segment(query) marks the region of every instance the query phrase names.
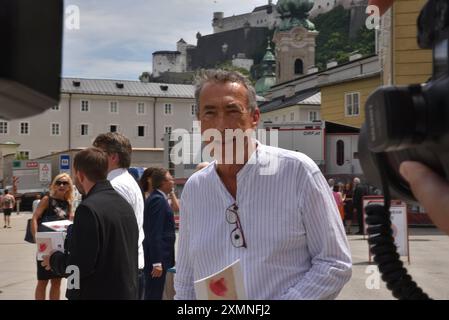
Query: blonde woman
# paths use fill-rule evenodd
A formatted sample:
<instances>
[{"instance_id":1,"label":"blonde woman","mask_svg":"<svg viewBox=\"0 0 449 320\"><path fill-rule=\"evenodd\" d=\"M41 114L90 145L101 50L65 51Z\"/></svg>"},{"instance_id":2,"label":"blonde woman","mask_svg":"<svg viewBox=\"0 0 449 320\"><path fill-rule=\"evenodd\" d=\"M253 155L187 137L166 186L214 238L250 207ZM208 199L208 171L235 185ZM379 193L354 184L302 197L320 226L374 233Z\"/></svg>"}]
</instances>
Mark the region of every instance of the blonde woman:
<instances>
[{"instance_id":1,"label":"blonde woman","mask_svg":"<svg viewBox=\"0 0 449 320\"><path fill-rule=\"evenodd\" d=\"M33 215L32 222L32 232L34 238L36 233L36 232L40 230L42 222L46 222L69 219L73 221L73 214L74 188L72 180L68 174L63 173L55 177L50 187L50 191L48 196L43 197ZM41 266L41 262L37 260L37 279L38 281L35 293L35 300L46 300L46 290L49 280L51 283L50 294L49 296L50 300L60 300L60 294L61 278L52 272L45 270L45 268Z\"/></svg>"}]
</instances>

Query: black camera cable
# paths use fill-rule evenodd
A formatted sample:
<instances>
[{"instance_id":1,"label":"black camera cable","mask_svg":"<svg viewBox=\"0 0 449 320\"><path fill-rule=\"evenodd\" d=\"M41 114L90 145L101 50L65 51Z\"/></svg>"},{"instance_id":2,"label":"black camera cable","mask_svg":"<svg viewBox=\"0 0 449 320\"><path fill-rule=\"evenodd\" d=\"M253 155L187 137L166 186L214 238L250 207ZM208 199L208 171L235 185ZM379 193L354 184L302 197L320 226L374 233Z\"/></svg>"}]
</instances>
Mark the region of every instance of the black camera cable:
<instances>
[{"instance_id":1,"label":"black camera cable","mask_svg":"<svg viewBox=\"0 0 449 320\"><path fill-rule=\"evenodd\" d=\"M427 300L431 298L414 282L404 266L397 251L397 248L394 242L393 233L391 226L391 215L390 211L391 197L387 181L385 169L384 154L376 154L379 165L384 197L384 205L374 204L367 206L366 211L367 216L366 221L368 225L367 231L369 236L368 241L371 252L382 276L382 280L386 283L387 287L392 293L394 297L400 300Z\"/></svg>"}]
</instances>

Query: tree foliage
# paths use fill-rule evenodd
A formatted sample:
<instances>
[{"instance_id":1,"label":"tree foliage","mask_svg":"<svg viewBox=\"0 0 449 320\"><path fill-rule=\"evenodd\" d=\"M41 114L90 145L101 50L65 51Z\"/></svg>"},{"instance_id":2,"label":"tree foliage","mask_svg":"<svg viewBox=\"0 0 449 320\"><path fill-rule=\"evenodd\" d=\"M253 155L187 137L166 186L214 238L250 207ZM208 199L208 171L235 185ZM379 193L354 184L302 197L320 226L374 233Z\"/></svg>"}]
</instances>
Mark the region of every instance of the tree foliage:
<instances>
[{"instance_id":1,"label":"tree foliage","mask_svg":"<svg viewBox=\"0 0 449 320\"><path fill-rule=\"evenodd\" d=\"M364 56L373 54L375 50L375 37L374 30L369 30L364 26L358 31L357 35L354 39L350 39L349 35L350 19L350 10L345 10L341 5L328 12L320 15L313 20L319 33L316 42L316 65L321 70L326 69L327 62L334 59L340 64L348 61L351 53L357 51Z\"/></svg>"},{"instance_id":2,"label":"tree foliage","mask_svg":"<svg viewBox=\"0 0 449 320\"><path fill-rule=\"evenodd\" d=\"M239 72L245 76L251 81L254 82L249 71L243 68L240 68L233 65L231 61L227 61L216 65L215 67L216 69L220 69L228 71L235 71Z\"/></svg>"}]
</instances>

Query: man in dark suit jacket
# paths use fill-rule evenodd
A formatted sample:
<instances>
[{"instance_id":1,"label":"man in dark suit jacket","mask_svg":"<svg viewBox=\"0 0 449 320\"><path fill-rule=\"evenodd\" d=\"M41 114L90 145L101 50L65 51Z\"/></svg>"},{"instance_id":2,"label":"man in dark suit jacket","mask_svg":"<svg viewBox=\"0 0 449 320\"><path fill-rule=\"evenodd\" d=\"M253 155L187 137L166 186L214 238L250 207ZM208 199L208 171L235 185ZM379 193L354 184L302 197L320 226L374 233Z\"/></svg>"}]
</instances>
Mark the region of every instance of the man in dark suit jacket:
<instances>
[{"instance_id":1,"label":"man in dark suit jacket","mask_svg":"<svg viewBox=\"0 0 449 320\"><path fill-rule=\"evenodd\" d=\"M365 234L364 233L364 229L363 208L363 197L369 195L368 188L368 186L364 184L360 183L360 179L358 178L354 178L354 184L353 203L354 211L356 212L358 221L359 229L357 233L355 234L361 235Z\"/></svg>"},{"instance_id":2,"label":"man in dark suit jacket","mask_svg":"<svg viewBox=\"0 0 449 320\"><path fill-rule=\"evenodd\" d=\"M173 212L168 202L167 196L172 190L174 185L173 178L166 169L157 168L153 171L152 180L153 192L145 202L144 219L144 230L145 236L144 245L146 286L145 289L145 300L161 300L164 288L167 270L175 265L174 255L175 235L175 224Z\"/></svg>"},{"instance_id":3,"label":"man in dark suit jacket","mask_svg":"<svg viewBox=\"0 0 449 320\"><path fill-rule=\"evenodd\" d=\"M76 210L74 224L66 243L65 253L55 252L49 257L44 257L43 266L61 275L66 275L68 266L78 267L80 276L79 287L72 288L69 280L66 296L69 300L88 299L98 300L102 299L119 300L137 299L138 291L138 228L136 218L132 207L117 193L106 179L108 165L107 154L100 149L90 148L78 153L74 160L75 183L79 191L86 197Z\"/></svg>"}]
</instances>

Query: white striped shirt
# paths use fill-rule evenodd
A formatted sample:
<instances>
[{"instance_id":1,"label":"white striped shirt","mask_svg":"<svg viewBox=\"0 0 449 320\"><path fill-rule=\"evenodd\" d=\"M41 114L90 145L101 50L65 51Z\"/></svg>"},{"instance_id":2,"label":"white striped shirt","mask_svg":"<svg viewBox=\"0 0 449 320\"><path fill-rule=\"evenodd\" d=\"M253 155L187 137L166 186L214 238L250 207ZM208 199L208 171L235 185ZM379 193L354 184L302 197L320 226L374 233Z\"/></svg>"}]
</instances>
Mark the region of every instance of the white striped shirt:
<instances>
[{"instance_id":1,"label":"white striped shirt","mask_svg":"<svg viewBox=\"0 0 449 320\"><path fill-rule=\"evenodd\" d=\"M136 218L139 232L138 245L138 268L143 269L145 265L143 245L144 237L145 237L143 229L144 207L144 202L142 192L139 186L133 177L129 173L127 169L123 168L120 168L110 171L107 178L110 182L115 191L117 191L132 207L134 211Z\"/></svg>"},{"instance_id":2,"label":"white striped shirt","mask_svg":"<svg viewBox=\"0 0 449 320\"><path fill-rule=\"evenodd\" d=\"M237 260L241 260L247 297L252 300L285 299L334 299L350 279L352 263L349 246L335 201L326 181L316 164L309 158L303 154L259 144L257 150L237 175L237 194L235 200L227 190L218 175L215 162L193 175L186 184L181 199L181 208L179 244L175 281L176 299L183 300L195 299L194 281L212 275ZM230 235L235 226L228 223L225 217L226 209L235 203L239 206L238 212L246 242L248 248L236 248L232 245ZM277 161L276 171L273 175L261 174L268 162Z\"/></svg>"}]
</instances>

